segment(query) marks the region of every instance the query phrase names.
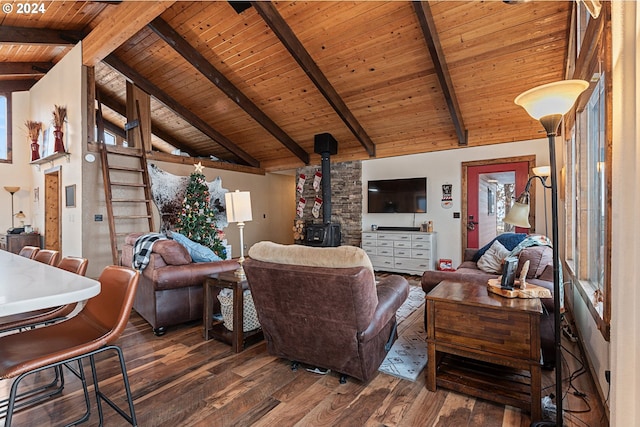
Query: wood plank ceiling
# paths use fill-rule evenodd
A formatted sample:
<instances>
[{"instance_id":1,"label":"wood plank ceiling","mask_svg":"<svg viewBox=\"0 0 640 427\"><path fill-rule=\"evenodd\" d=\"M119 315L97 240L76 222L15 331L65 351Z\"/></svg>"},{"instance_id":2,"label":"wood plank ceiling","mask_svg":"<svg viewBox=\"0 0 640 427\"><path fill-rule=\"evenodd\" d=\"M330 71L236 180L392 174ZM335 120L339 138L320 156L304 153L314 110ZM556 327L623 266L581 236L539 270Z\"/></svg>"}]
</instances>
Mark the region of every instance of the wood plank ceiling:
<instances>
[{"instance_id":1,"label":"wood plank ceiling","mask_svg":"<svg viewBox=\"0 0 640 427\"><path fill-rule=\"evenodd\" d=\"M95 66L96 85L111 129L123 128L126 80L132 81L152 95L152 121L154 149L167 152L177 148L192 155L261 168L268 171L295 168L308 162L319 163L319 156L313 153L314 134L329 132L340 142L334 161L393 156L491 144L543 137L543 130L512 102L524 89L564 78L569 23L573 2L535 1L513 4L496 1L433 1L427 2L384 1L237 2L249 7L239 13L226 1L187 1L165 2L142 14L139 2L48 2L44 14L0 14L0 91L26 89L58 62L77 40L83 39L84 64ZM17 8L20 2L3 2Z\"/></svg>"}]
</instances>

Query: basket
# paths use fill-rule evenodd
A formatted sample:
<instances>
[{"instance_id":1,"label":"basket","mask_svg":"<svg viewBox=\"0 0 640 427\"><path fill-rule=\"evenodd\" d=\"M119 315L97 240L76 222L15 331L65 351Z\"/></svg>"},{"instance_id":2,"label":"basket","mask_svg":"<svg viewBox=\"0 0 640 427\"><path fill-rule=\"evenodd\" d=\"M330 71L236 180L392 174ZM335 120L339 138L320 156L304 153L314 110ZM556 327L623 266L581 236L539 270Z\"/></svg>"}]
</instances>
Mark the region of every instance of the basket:
<instances>
[{"instance_id":1,"label":"basket","mask_svg":"<svg viewBox=\"0 0 640 427\"><path fill-rule=\"evenodd\" d=\"M245 290L243 293L243 332L251 331L259 328L260 324L258 318L250 290ZM222 289L217 297L220 303L224 326L229 330L233 332L233 291L230 289Z\"/></svg>"}]
</instances>

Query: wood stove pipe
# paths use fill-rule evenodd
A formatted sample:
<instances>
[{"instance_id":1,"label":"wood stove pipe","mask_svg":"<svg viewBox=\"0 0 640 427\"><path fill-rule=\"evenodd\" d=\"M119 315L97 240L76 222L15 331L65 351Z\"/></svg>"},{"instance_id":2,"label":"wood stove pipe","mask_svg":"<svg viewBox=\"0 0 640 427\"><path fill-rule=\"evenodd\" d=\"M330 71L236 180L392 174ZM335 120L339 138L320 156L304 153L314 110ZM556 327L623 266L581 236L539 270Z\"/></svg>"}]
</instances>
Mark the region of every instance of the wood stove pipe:
<instances>
[{"instance_id":1,"label":"wood stove pipe","mask_svg":"<svg viewBox=\"0 0 640 427\"><path fill-rule=\"evenodd\" d=\"M327 225L331 223L331 184L330 161L330 156L337 154L337 142L333 136L329 133L323 133L314 135L314 152L321 155L321 167L322 179L321 184L323 205L322 203L323 219L323 223Z\"/></svg>"}]
</instances>

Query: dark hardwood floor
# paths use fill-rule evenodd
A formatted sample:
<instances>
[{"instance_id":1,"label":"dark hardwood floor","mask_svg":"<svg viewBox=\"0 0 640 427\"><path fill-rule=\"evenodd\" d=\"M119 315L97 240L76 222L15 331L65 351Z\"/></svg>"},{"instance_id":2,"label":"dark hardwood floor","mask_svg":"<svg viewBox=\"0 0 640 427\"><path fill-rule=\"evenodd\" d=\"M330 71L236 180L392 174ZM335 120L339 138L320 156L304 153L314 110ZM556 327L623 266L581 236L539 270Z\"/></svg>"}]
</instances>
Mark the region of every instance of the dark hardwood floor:
<instances>
[{"instance_id":1,"label":"dark hardwood floor","mask_svg":"<svg viewBox=\"0 0 640 427\"><path fill-rule=\"evenodd\" d=\"M164 337L154 337L149 325L133 311L129 324L119 342L125 354L139 426L168 426L491 426L530 426L529 414L514 407L500 405L441 389L430 393L426 388L423 373L415 383L379 373L367 385L351 379L344 385L339 384L337 374L319 375L300 369L293 373L288 361L268 356L263 341L238 354L232 353L230 346L214 340L203 341L201 324L190 324L170 329ZM14 418L14 426L37 426L62 425L80 415L84 404L79 382L72 374L66 374L67 384L62 395L39 407L21 411ZM566 426L608 426L589 372L571 379L572 389L566 381L564 410L571 410L564 417ZM97 359L101 390L126 407L115 357ZM104 404L105 426L123 426L126 422ZM553 371L543 371L543 396L555 391ZM399 334L415 322L423 322L423 307L400 325ZM567 377L581 365L565 351L566 364L563 369ZM84 425L95 426L99 422L94 401L91 419ZM0 395L7 396L11 381L0 381ZM579 355L578 346L566 340L563 345L574 354ZM584 400L574 394L575 389L586 395Z\"/></svg>"}]
</instances>

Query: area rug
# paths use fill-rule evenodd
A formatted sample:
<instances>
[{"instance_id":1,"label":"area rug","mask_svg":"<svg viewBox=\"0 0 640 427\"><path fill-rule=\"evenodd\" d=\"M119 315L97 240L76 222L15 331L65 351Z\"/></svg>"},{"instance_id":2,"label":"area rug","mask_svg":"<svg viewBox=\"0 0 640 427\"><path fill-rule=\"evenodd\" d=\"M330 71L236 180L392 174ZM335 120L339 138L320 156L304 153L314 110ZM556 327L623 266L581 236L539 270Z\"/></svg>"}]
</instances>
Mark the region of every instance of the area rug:
<instances>
[{"instance_id":1,"label":"area rug","mask_svg":"<svg viewBox=\"0 0 640 427\"><path fill-rule=\"evenodd\" d=\"M426 365L427 361L426 336L423 322L414 322L410 327L402 331L380 366L379 371L393 376L412 381L416 381L420 373ZM399 325L416 310L420 308L424 305L424 292L420 286L411 286L409 296L405 302L399 309L397 313L397 317Z\"/></svg>"}]
</instances>

